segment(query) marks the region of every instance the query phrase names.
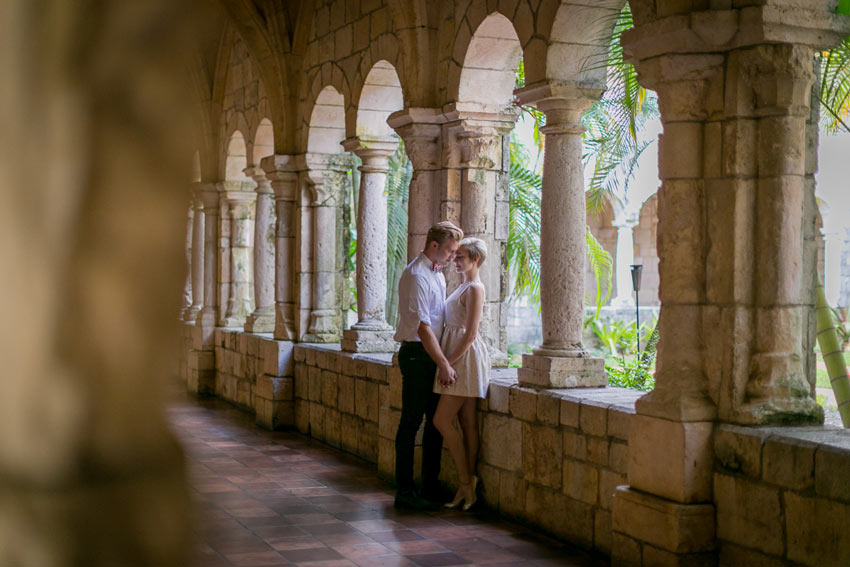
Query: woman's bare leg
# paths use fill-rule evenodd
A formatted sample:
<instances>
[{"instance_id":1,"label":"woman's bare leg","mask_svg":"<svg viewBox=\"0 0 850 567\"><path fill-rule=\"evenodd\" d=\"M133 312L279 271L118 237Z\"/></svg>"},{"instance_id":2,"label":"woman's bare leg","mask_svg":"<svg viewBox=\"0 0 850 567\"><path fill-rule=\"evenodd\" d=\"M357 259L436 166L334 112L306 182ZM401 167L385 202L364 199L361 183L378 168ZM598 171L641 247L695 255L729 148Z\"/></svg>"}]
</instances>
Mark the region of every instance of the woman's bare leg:
<instances>
[{"instance_id":1,"label":"woman's bare leg","mask_svg":"<svg viewBox=\"0 0 850 567\"><path fill-rule=\"evenodd\" d=\"M467 461L467 467L470 475L473 476L476 474L479 445L479 433L477 423L477 398L466 398L460 409L458 416L463 436Z\"/></svg>"},{"instance_id":2,"label":"woman's bare leg","mask_svg":"<svg viewBox=\"0 0 850 567\"><path fill-rule=\"evenodd\" d=\"M433 421L435 426L443 436L445 446L448 448L455 462L460 483L467 486L471 481L464 441L459 433L453 426L453 422L467 398L452 395L442 394Z\"/></svg>"}]
</instances>

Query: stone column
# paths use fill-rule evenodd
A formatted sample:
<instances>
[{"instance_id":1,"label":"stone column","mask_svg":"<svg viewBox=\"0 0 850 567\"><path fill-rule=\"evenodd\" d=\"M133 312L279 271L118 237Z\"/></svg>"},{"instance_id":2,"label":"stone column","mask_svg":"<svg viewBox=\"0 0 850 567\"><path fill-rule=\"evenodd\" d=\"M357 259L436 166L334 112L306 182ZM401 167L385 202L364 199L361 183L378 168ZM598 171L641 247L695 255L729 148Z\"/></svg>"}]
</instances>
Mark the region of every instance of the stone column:
<instances>
[{"instance_id":1,"label":"stone column","mask_svg":"<svg viewBox=\"0 0 850 567\"><path fill-rule=\"evenodd\" d=\"M246 317L253 311L252 300L253 253L254 225L253 221L255 201L254 184L253 182L237 182L238 186L228 185L224 194L230 215L230 247L229 252L230 286L225 314L219 325L226 327L244 327Z\"/></svg>"},{"instance_id":2,"label":"stone column","mask_svg":"<svg viewBox=\"0 0 850 567\"><path fill-rule=\"evenodd\" d=\"M484 310L479 334L483 336L490 350L491 362L494 366L507 366L508 359L505 353L507 346L505 328L507 317L504 301L507 291L507 261L504 252L508 235L508 187L509 151L506 137L513 128L518 114L515 108L500 114L483 112L474 105L458 103L444 109L446 121L443 127L443 139L449 141L444 147L444 193L441 205L443 217L455 223L463 229L466 236L480 238L487 244L488 256L479 274L486 291ZM446 275L450 285L458 283L451 269Z\"/></svg>"},{"instance_id":3,"label":"stone column","mask_svg":"<svg viewBox=\"0 0 850 567\"><path fill-rule=\"evenodd\" d=\"M292 156L276 154L262 159L262 166L274 192L276 215L274 279L275 322L274 331L274 339L291 341L296 339L295 310L295 288L294 284L296 233L296 205L298 197L298 169Z\"/></svg>"},{"instance_id":4,"label":"stone column","mask_svg":"<svg viewBox=\"0 0 850 567\"><path fill-rule=\"evenodd\" d=\"M190 374L187 388L190 392L201 395L215 393L215 371L214 332L219 316L218 294L219 228L219 207L220 199L216 184L202 183L199 192L203 207L204 223L203 292L204 304L197 317L194 333L192 360L190 364Z\"/></svg>"},{"instance_id":5,"label":"stone column","mask_svg":"<svg viewBox=\"0 0 850 567\"><path fill-rule=\"evenodd\" d=\"M442 184L441 156L442 152L442 124L446 120L440 109L422 108L412 108L395 112L388 118L387 122L403 140L406 152L413 166L413 172L409 188L408 215L408 262L423 251L428 229L442 218L440 207L440 188Z\"/></svg>"},{"instance_id":6,"label":"stone column","mask_svg":"<svg viewBox=\"0 0 850 567\"><path fill-rule=\"evenodd\" d=\"M201 184L197 182L192 191L194 213L193 220L191 271L192 304L184 316L184 321L194 322L204 303L204 285L205 215L204 211Z\"/></svg>"},{"instance_id":7,"label":"stone column","mask_svg":"<svg viewBox=\"0 0 850 567\"><path fill-rule=\"evenodd\" d=\"M603 386L607 384L603 359L590 358L582 343L582 329L584 317L584 281L586 254L586 207L583 180L581 116L599 93L547 84L543 86L523 89L519 94L524 103L533 103L546 114L545 145L541 202L541 305L543 342L532 354L523 356L523 364L518 373L520 384L535 387L576 387Z\"/></svg>"},{"instance_id":8,"label":"stone column","mask_svg":"<svg viewBox=\"0 0 850 567\"><path fill-rule=\"evenodd\" d=\"M255 333L271 333L275 327L275 273L274 269L275 259L275 215L271 184L260 167L246 168L245 173L256 182L256 205L254 229L254 285L255 311L246 319L244 331Z\"/></svg>"},{"instance_id":9,"label":"stone column","mask_svg":"<svg viewBox=\"0 0 850 567\"><path fill-rule=\"evenodd\" d=\"M398 145L397 139L371 139L361 138L349 138L343 143L344 149L355 154L362 159L357 221L356 272L358 312L358 322L350 329L344 331L341 346L343 350L351 352L394 352L393 329L386 321L387 273L387 209L386 186L389 159Z\"/></svg>"},{"instance_id":10,"label":"stone column","mask_svg":"<svg viewBox=\"0 0 850 567\"><path fill-rule=\"evenodd\" d=\"M617 306L634 306L635 302L630 267L634 262L634 243L633 230L637 223L637 218L614 219L613 225L618 228L616 249L615 268L617 294L612 303Z\"/></svg>"},{"instance_id":11,"label":"stone column","mask_svg":"<svg viewBox=\"0 0 850 567\"><path fill-rule=\"evenodd\" d=\"M195 244L193 240L194 210L192 203L190 202L187 212L187 217L185 239L185 248L184 246L186 265L185 263L186 270L182 295L182 302L180 316L180 320L185 320L190 310L193 303L192 272L192 266L193 248Z\"/></svg>"},{"instance_id":12,"label":"stone column","mask_svg":"<svg viewBox=\"0 0 850 567\"><path fill-rule=\"evenodd\" d=\"M345 177L351 166L348 154L307 154L305 158L311 193L313 252L312 273L313 280L311 312L306 340L310 342L335 342L340 340L343 324L343 314L340 306L342 278L342 236L340 231L341 209Z\"/></svg>"}]
</instances>

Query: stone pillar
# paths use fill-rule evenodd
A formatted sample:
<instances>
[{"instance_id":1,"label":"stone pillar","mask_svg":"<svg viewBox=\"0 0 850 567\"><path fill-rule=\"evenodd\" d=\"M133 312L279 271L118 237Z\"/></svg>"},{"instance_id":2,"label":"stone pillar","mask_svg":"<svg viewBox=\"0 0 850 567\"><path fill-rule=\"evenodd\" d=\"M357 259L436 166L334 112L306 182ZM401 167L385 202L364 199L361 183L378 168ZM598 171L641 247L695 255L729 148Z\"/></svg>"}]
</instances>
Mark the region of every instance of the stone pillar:
<instances>
[{"instance_id":1,"label":"stone pillar","mask_svg":"<svg viewBox=\"0 0 850 567\"><path fill-rule=\"evenodd\" d=\"M615 264L616 287L617 294L612 303L618 306L634 306L635 302L630 267L634 262L634 243L633 230L637 223L637 218L615 219L613 225L618 228Z\"/></svg>"},{"instance_id":2,"label":"stone pillar","mask_svg":"<svg viewBox=\"0 0 850 567\"><path fill-rule=\"evenodd\" d=\"M230 219L230 240L229 253L230 285L225 314L219 326L230 327L244 327L246 317L252 312L253 244L254 225L253 221L255 201L254 184L253 182L229 182L223 196L227 202Z\"/></svg>"},{"instance_id":3,"label":"stone pillar","mask_svg":"<svg viewBox=\"0 0 850 567\"><path fill-rule=\"evenodd\" d=\"M274 279L274 315L275 319L274 338L291 341L296 339L295 310L295 288L294 284L296 233L296 205L298 197L298 169L292 156L276 154L262 159L262 166L274 192L276 213Z\"/></svg>"},{"instance_id":4,"label":"stone pillar","mask_svg":"<svg viewBox=\"0 0 850 567\"><path fill-rule=\"evenodd\" d=\"M358 315L358 322L350 329L344 331L341 346L343 350L351 352L392 352L395 348L393 328L386 323L387 269L387 209L386 186L388 167L388 158L393 154L398 143L396 139L377 139L351 138L342 143L345 149L356 154L362 160L357 222L356 272Z\"/></svg>"},{"instance_id":5,"label":"stone pillar","mask_svg":"<svg viewBox=\"0 0 850 567\"><path fill-rule=\"evenodd\" d=\"M192 191L194 216L193 214L191 268L192 304L186 312L183 321L194 322L204 303L204 285L205 215L203 207L201 184L196 182Z\"/></svg>"},{"instance_id":6,"label":"stone pillar","mask_svg":"<svg viewBox=\"0 0 850 567\"><path fill-rule=\"evenodd\" d=\"M203 206L204 226L203 291L204 303L196 321L194 333L192 360L190 364L190 374L187 388L190 392L201 395L215 393L215 383L214 332L219 316L217 285L219 256L219 210L220 196L215 184L203 183L199 192Z\"/></svg>"},{"instance_id":7,"label":"stone pillar","mask_svg":"<svg viewBox=\"0 0 850 567\"><path fill-rule=\"evenodd\" d=\"M488 256L479 274L486 291L484 311L479 332L489 347L492 365L505 367L508 363L506 332L507 313L504 301L507 291L507 263L505 248L508 235L508 190L509 148L506 137L513 128L518 114L514 108L501 114L486 113L469 104L457 103L445 109L446 122L443 126L443 139L449 141L444 147L444 177L441 216L463 228L465 236L480 238L487 244ZM449 285L459 283L453 271L448 268L446 275Z\"/></svg>"},{"instance_id":8,"label":"stone pillar","mask_svg":"<svg viewBox=\"0 0 850 567\"><path fill-rule=\"evenodd\" d=\"M641 83L657 91L664 129L659 143L658 244L661 307L655 390L637 401L629 443L628 486L618 488L612 505L613 564L711 564L714 560L715 511L712 502L713 445L712 435L715 419L742 424L820 420L822 415L812 396L813 369L806 369L806 335L811 332L814 266L812 254L804 251L803 217L808 225L814 201L805 185L805 143L814 48L829 40L840 41L840 33L826 29L824 14L788 20L781 26L766 23L788 3L779 1L768 7L699 11L699 17L686 18L679 15L641 22L623 35L624 53L636 65ZM686 44L687 53L675 52Z\"/></svg>"},{"instance_id":9,"label":"stone pillar","mask_svg":"<svg viewBox=\"0 0 850 567\"><path fill-rule=\"evenodd\" d=\"M192 272L192 251L195 244L193 240L194 210L192 203L190 202L187 212L185 239L185 274L183 290L181 300L181 306L180 319L185 320L190 310L193 303Z\"/></svg>"},{"instance_id":10,"label":"stone pillar","mask_svg":"<svg viewBox=\"0 0 850 567\"><path fill-rule=\"evenodd\" d=\"M523 89L519 94L524 104L533 103L546 114L545 145L541 203L541 304L543 343L531 354L523 356L523 365L518 372L520 384L535 387L581 387L604 386L608 383L603 360L589 357L581 340L584 315L584 281L586 254L586 207L583 180L581 116L599 93L550 84Z\"/></svg>"},{"instance_id":11,"label":"stone pillar","mask_svg":"<svg viewBox=\"0 0 850 567\"><path fill-rule=\"evenodd\" d=\"M440 188L442 184L441 156L442 152L442 131L441 124L446 120L440 109L422 108L412 108L392 113L387 122L403 140L406 152L414 168L409 189L408 214L408 262L423 251L428 229L442 218L440 207Z\"/></svg>"},{"instance_id":12,"label":"stone pillar","mask_svg":"<svg viewBox=\"0 0 850 567\"><path fill-rule=\"evenodd\" d=\"M254 286L255 310L246 320L244 328L246 332L257 333L271 333L275 327L275 224L275 215L271 184L260 167L246 168L245 173L256 182L256 205L254 229Z\"/></svg>"},{"instance_id":13,"label":"stone pillar","mask_svg":"<svg viewBox=\"0 0 850 567\"><path fill-rule=\"evenodd\" d=\"M343 326L343 314L341 308L342 265L343 261L342 236L340 227L343 190L346 174L352 166L348 154L306 154L307 175L310 183L312 218L312 290L310 319L305 340L309 342L336 342L340 340Z\"/></svg>"}]
</instances>

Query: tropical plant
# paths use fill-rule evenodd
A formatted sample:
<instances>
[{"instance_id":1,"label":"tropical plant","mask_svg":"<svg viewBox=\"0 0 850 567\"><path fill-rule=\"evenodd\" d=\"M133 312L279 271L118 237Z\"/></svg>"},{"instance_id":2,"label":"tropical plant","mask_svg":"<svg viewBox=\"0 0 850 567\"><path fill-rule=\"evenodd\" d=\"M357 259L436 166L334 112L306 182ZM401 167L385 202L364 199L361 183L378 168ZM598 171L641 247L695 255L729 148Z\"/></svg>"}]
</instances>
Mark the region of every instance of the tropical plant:
<instances>
[{"instance_id":1,"label":"tropical plant","mask_svg":"<svg viewBox=\"0 0 850 567\"><path fill-rule=\"evenodd\" d=\"M588 211L601 211L606 200L623 202L628 192L629 181L633 178L638 159L652 141L640 140L639 133L649 120L659 117L657 99L654 93L645 89L638 83L637 74L633 66L623 60L623 53L620 41L622 33L633 26L632 14L627 2L621 12L615 16L612 36L600 39L600 43L608 49L588 59L584 65L585 70L606 69L606 90L601 98L583 115L582 122L586 129L584 136L584 161L593 163L593 174L588 184L587 203Z\"/></svg>"},{"instance_id":2,"label":"tropical plant","mask_svg":"<svg viewBox=\"0 0 850 567\"><path fill-rule=\"evenodd\" d=\"M818 291L816 307L817 321L817 338L825 365L826 365L831 386L833 390L844 428L850 427L850 385L850 380L848 376L843 350L839 344L838 335L835 328L836 324L832 311L826 301L822 282L818 282Z\"/></svg>"},{"instance_id":3,"label":"tropical plant","mask_svg":"<svg viewBox=\"0 0 850 567\"><path fill-rule=\"evenodd\" d=\"M405 151L403 142L399 141L398 147L389 160L389 168L386 185L388 212L387 245L387 283L386 320L391 324L395 324L398 316L398 282L407 262L409 185L412 178L412 165Z\"/></svg>"},{"instance_id":4,"label":"tropical plant","mask_svg":"<svg viewBox=\"0 0 850 567\"><path fill-rule=\"evenodd\" d=\"M818 95L822 110L821 115L821 123L827 133L834 133L840 131L850 132L850 36L832 50L821 53L820 70L821 74Z\"/></svg>"}]
</instances>

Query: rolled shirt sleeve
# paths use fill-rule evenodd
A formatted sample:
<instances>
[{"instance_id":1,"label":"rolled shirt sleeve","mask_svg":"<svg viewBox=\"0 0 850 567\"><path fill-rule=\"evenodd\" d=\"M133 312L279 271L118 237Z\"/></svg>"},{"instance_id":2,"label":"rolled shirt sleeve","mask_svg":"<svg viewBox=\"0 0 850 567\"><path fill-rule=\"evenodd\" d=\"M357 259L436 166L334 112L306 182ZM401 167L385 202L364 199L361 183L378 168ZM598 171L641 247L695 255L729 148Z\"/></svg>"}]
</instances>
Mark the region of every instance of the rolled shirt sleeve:
<instances>
[{"instance_id":1,"label":"rolled shirt sleeve","mask_svg":"<svg viewBox=\"0 0 850 567\"><path fill-rule=\"evenodd\" d=\"M428 284L420 278L415 278L415 287L410 297L410 312L415 313L418 318L419 323L424 323L432 327L431 312L433 308L431 305L433 292L429 288Z\"/></svg>"}]
</instances>

